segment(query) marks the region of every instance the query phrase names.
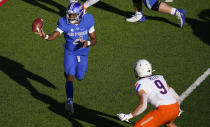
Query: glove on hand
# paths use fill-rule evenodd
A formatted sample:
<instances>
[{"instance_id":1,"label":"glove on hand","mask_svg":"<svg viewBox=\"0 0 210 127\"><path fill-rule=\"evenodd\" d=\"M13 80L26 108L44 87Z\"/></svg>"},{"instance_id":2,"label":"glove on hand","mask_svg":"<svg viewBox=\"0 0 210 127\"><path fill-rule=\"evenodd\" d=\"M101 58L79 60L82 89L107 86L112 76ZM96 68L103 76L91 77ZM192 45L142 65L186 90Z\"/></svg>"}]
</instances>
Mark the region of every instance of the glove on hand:
<instances>
[{"instance_id":1,"label":"glove on hand","mask_svg":"<svg viewBox=\"0 0 210 127\"><path fill-rule=\"evenodd\" d=\"M133 118L133 116L130 112L130 114L126 114L121 113L117 114L117 115L121 121L126 121L126 122L130 123L129 120L129 119Z\"/></svg>"}]
</instances>

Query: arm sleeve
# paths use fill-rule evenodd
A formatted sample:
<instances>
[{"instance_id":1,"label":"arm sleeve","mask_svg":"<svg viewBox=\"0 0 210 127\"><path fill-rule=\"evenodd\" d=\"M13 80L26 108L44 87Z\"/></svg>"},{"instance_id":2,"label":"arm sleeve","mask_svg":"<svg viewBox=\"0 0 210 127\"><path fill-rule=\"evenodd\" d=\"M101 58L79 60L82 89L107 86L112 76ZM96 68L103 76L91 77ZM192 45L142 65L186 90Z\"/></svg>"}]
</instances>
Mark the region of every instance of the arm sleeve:
<instances>
[{"instance_id":1,"label":"arm sleeve","mask_svg":"<svg viewBox=\"0 0 210 127\"><path fill-rule=\"evenodd\" d=\"M57 26L56 31L57 31L61 34L64 32L59 28Z\"/></svg>"},{"instance_id":2,"label":"arm sleeve","mask_svg":"<svg viewBox=\"0 0 210 127\"><path fill-rule=\"evenodd\" d=\"M63 20L62 22L62 19L59 19L57 23L57 26L56 31L60 32L61 35L65 30L65 28L62 24Z\"/></svg>"},{"instance_id":3,"label":"arm sleeve","mask_svg":"<svg viewBox=\"0 0 210 127\"><path fill-rule=\"evenodd\" d=\"M141 83L137 82L136 82L135 87L135 91L137 94L140 89L141 85Z\"/></svg>"},{"instance_id":4,"label":"arm sleeve","mask_svg":"<svg viewBox=\"0 0 210 127\"><path fill-rule=\"evenodd\" d=\"M94 23L94 19L92 15L89 15L88 20L88 29L91 29L91 27L94 27L95 21Z\"/></svg>"},{"instance_id":5,"label":"arm sleeve","mask_svg":"<svg viewBox=\"0 0 210 127\"><path fill-rule=\"evenodd\" d=\"M98 2L100 0L88 0L84 3L84 7L87 8L94 4Z\"/></svg>"},{"instance_id":6,"label":"arm sleeve","mask_svg":"<svg viewBox=\"0 0 210 127\"><path fill-rule=\"evenodd\" d=\"M140 82L142 81L139 82L139 81L135 84L135 89L137 94L139 92L137 91L143 90L148 94L152 93L151 92L151 88L150 90L149 85L144 82Z\"/></svg>"},{"instance_id":7,"label":"arm sleeve","mask_svg":"<svg viewBox=\"0 0 210 127\"><path fill-rule=\"evenodd\" d=\"M94 26L93 26L89 29L89 33L93 33L95 30Z\"/></svg>"}]
</instances>

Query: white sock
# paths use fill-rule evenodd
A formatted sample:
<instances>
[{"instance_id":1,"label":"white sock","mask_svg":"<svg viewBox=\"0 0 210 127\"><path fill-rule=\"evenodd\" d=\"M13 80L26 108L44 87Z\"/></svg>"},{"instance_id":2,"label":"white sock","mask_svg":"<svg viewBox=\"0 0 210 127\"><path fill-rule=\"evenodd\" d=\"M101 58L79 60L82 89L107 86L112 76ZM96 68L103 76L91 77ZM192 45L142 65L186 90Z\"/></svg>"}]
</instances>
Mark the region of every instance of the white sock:
<instances>
[{"instance_id":1,"label":"white sock","mask_svg":"<svg viewBox=\"0 0 210 127\"><path fill-rule=\"evenodd\" d=\"M171 13L171 15L176 15L177 8L176 10L176 8L172 8Z\"/></svg>"}]
</instances>

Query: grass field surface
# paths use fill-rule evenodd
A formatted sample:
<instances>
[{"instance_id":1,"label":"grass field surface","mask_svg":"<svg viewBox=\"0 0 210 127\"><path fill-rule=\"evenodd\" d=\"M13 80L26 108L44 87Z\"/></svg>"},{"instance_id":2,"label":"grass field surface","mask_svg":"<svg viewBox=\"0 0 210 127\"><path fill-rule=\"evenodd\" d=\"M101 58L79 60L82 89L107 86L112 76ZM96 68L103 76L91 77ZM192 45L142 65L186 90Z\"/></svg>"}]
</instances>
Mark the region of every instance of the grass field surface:
<instances>
[{"instance_id":1,"label":"grass field surface","mask_svg":"<svg viewBox=\"0 0 210 127\"><path fill-rule=\"evenodd\" d=\"M186 10L186 23L183 29L179 28L179 22L176 17L170 15L157 13L144 7L143 12L147 18L145 23L129 23L124 20L133 14L132 0L103 0L93 6L88 8L87 12L93 15L95 19L95 27L98 41L97 45L90 48L88 69L84 81L74 81L74 89L75 115L71 118L64 112L64 104L66 100L65 89L65 79L63 75L63 50L62 45L64 41L63 35L53 41L49 42L34 34L31 29L32 22L36 18L41 16L44 20L44 30L48 33L53 32L56 28L58 18L65 15L65 10L68 4L68 0L8 0L5 4L0 7L0 126L3 127L132 127L132 124L128 124L120 121L115 115L120 112L129 113L138 105L138 98L135 93L133 85L136 81L133 71L134 64L138 59L143 58L148 59L152 64L154 70L154 74L159 74L163 75L169 84L180 94L188 88L206 69L210 67L210 38L209 34L210 22L210 1L199 0L174 0L174 2L168 4L178 8L182 8ZM208 77L195 91L183 101L182 106L184 113L174 122L181 127L209 127L210 113L210 98L209 89L210 77ZM143 117L152 107L148 106L148 109L141 115L130 121L136 121Z\"/></svg>"}]
</instances>

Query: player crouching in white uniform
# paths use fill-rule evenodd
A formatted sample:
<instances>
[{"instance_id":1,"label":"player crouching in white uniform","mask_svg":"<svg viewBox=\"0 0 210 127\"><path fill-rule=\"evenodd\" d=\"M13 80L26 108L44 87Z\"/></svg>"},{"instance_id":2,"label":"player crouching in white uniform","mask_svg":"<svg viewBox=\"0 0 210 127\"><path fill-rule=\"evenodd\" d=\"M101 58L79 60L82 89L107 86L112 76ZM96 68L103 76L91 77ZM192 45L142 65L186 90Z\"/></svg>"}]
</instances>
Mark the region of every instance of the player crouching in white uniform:
<instances>
[{"instance_id":1,"label":"player crouching in white uniform","mask_svg":"<svg viewBox=\"0 0 210 127\"><path fill-rule=\"evenodd\" d=\"M155 107L155 109L151 111L140 120L135 123L134 127L156 127L160 126L164 124L168 127L177 127L173 122L178 116L180 112L179 105L177 101L178 99L179 101L179 95L172 89L174 88L169 87L166 82L162 75L153 75L152 77L152 67L150 63L146 60L144 59L140 59L136 64L134 70L135 68L135 72L136 76L139 80L136 82L135 87L136 93L138 94L139 98L139 103L137 107L131 113L127 114L119 113L118 116L121 121L125 121L129 122L129 118L130 119L140 114L145 111L147 107L147 103L149 103Z\"/></svg>"}]
</instances>

